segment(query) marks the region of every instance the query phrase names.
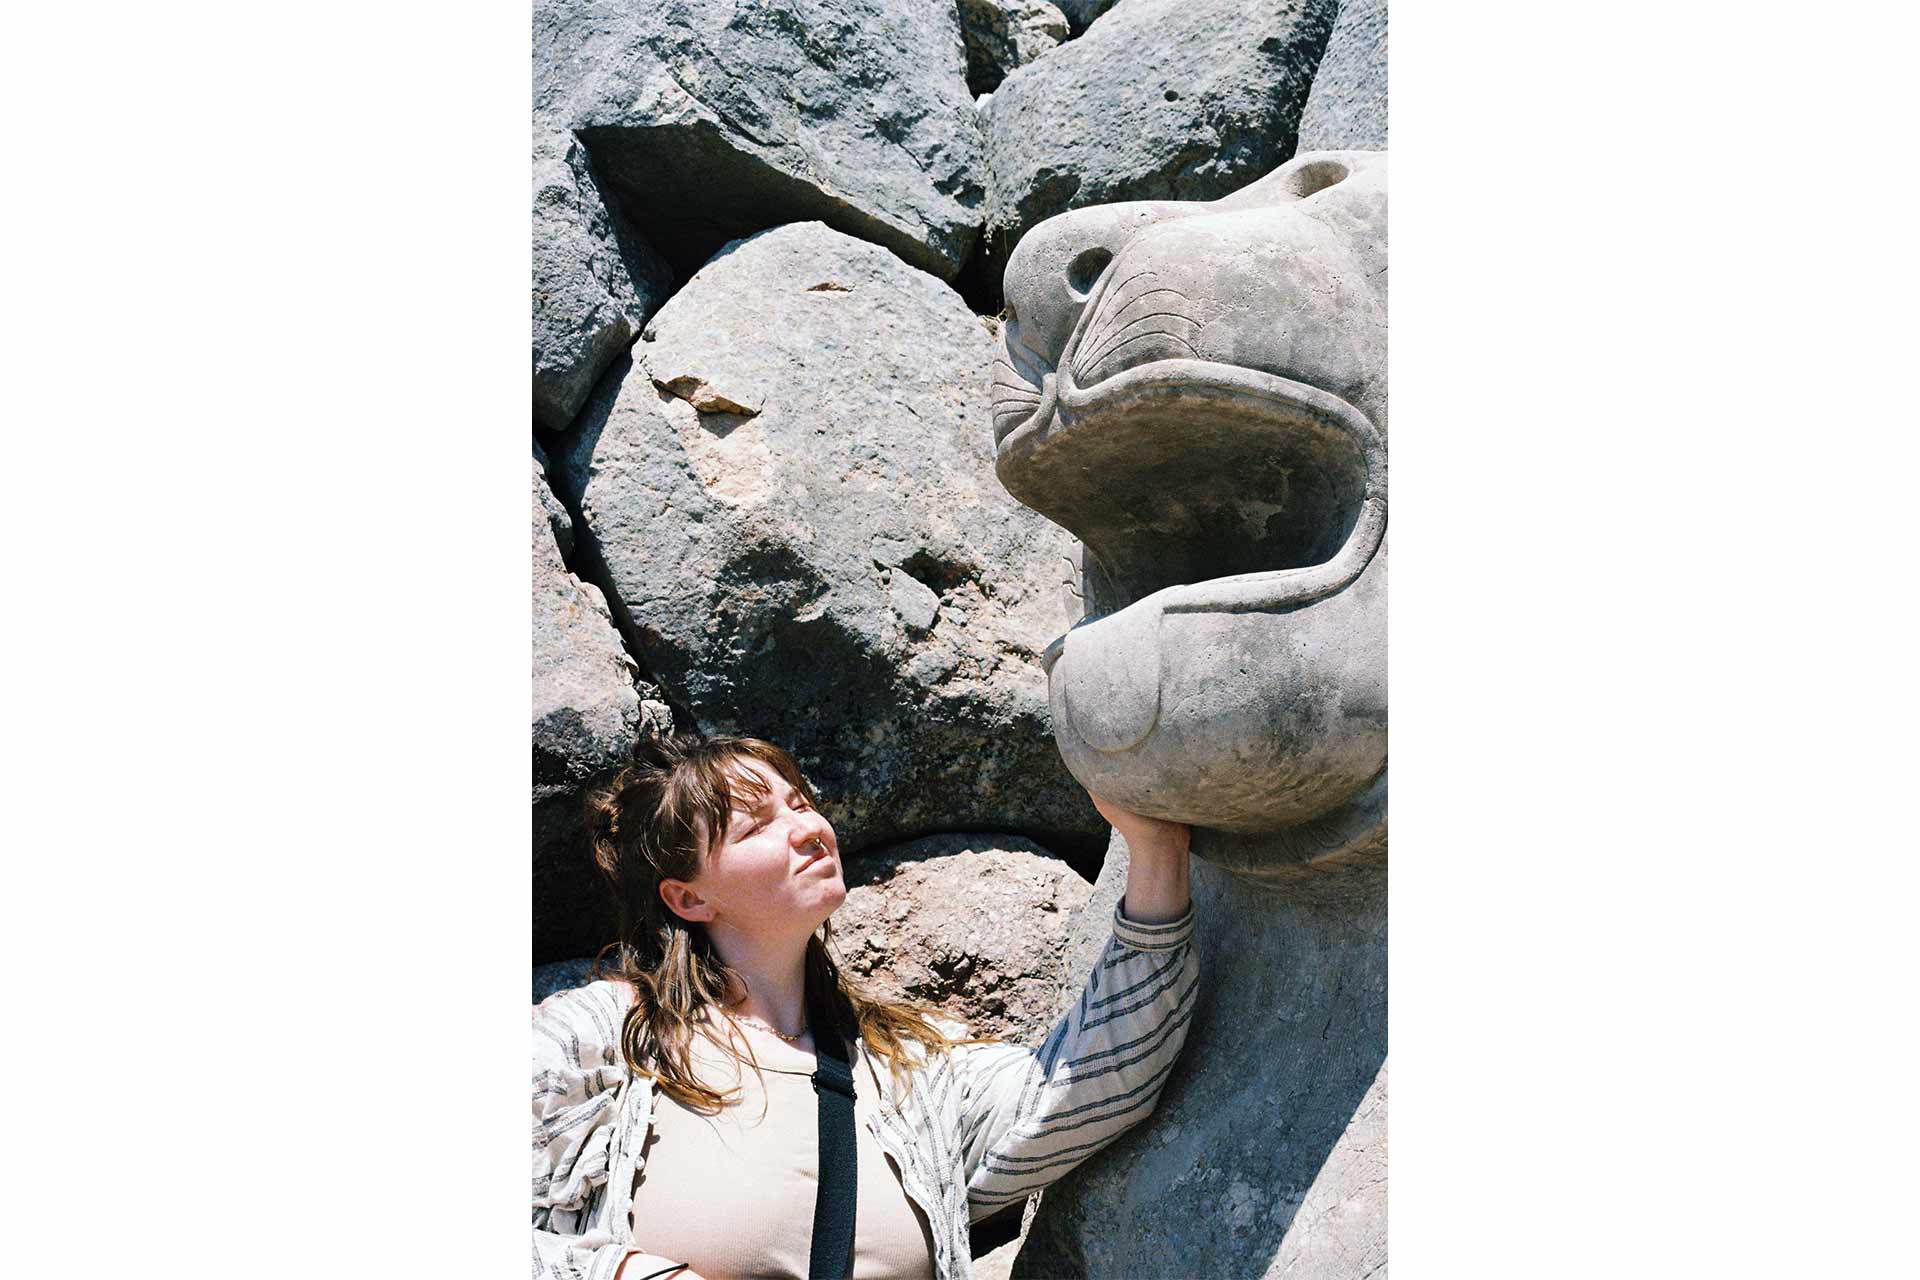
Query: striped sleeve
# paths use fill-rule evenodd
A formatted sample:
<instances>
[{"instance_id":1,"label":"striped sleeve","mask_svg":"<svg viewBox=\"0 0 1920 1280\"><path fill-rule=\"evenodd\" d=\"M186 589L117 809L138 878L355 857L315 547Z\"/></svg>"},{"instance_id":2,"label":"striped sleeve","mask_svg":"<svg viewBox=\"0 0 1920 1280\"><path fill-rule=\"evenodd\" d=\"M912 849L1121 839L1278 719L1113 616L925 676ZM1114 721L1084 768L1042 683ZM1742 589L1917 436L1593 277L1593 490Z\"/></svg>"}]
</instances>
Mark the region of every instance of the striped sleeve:
<instances>
[{"instance_id":1,"label":"striped sleeve","mask_svg":"<svg viewBox=\"0 0 1920 1280\"><path fill-rule=\"evenodd\" d=\"M1006 1044L969 1046L955 1064L960 1077L961 1147L971 1220L977 1222L1048 1185L1149 1114L1180 1052L1195 1005L1199 963L1192 944L1194 914L1191 904L1183 918L1166 924L1142 925L1115 911L1113 937L1091 972L1079 999L1038 1050Z\"/></svg>"},{"instance_id":2,"label":"striped sleeve","mask_svg":"<svg viewBox=\"0 0 1920 1280\"><path fill-rule=\"evenodd\" d=\"M555 995L532 1009L532 1274L538 1280L609 1280L633 1246L615 1243L609 1230L588 1225L608 1177L610 1149L618 1113L618 1090L625 1077L619 1057L615 1009L597 983Z\"/></svg>"}]
</instances>

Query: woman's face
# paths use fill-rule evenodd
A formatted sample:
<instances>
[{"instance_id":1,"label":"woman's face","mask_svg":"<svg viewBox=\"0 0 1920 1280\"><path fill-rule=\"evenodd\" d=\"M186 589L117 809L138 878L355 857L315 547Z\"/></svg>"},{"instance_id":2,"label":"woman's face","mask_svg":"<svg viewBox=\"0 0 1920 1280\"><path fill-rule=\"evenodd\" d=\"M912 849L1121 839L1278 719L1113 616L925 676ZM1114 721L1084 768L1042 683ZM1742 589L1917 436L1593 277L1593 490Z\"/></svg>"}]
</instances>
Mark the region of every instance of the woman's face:
<instances>
[{"instance_id":1,"label":"woman's face","mask_svg":"<svg viewBox=\"0 0 1920 1280\"><path fill-rule=\"evenodd\" d=\"M753 935L809 934L841 904L847 894L833 828L802 794L765 763L749 758L734 763L733 773L754 775L766 786L765 794L757 797L736 786L733 811L717 850L709 850L698 875L686 885L705 910L693 917L686 909L679 913Z\"/></svg>"}]
</instances>

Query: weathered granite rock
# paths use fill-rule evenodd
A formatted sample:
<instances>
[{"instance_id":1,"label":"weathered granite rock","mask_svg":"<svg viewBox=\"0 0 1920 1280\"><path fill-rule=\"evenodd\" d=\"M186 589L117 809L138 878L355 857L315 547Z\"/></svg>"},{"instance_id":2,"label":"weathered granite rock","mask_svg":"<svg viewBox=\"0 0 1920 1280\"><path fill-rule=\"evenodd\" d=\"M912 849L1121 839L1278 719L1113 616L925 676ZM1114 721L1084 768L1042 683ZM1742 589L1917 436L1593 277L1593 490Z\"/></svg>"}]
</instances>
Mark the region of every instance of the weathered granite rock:
<instances>
[{"instance_id":1,"label":"weathered granite rock","mask_svg":"<svg viewBox=\"0 0 1920 1280\"><path fill-rule=\"evenodd\" d=\"M958 0L958 10L966 51L968 88L975 96L991 93L1009 72L1042 56L1069 37L1069 24L1060 9L1044 0Z\"/></svg>"},{"instance_id":2,"label":"weathered granite rock","mask_svg":"<svg viewBox=\"0 0 1920 1280\"><path fill-rule=\"evenodd\" d=\"M532 972L532 1003L537 1004L556 993L586 985L592 978L591 970L594 962L591 958L579 958L535 965Z\"/></svg>"},{"instance_id":3,"label":"weathered granite rock","mask_svg":"<svg viewBox=\"0 0 1920 1280\"><path fill-rule=\"evenodd\" d=\"M1305 154L1236 194L1216 201L1127 203L1072 212L1035 227L1007 264L1005 352L994 373L997 472L1012 493L1082 536L1086 618L1046 652L1057 742L1076 778L1130 810L1194 824L1194 887L1204 981L1185 1051L1153 1118L1047 1191L1013 1275L1371 1276L1385 1265L1387 258L1386 154L1351 151ZM1124 887L1125 845L1116 838L1069 953L1083 964L1099 941L1094 921Z\"/></svg>"},{"instance_id":4,"label":"weathered granite rock","mask_svg":"<svg viewBox=\"0 0 1920 1280\"><path fill-rule=\"evenodd\" d=\"M1099 17L1117 4L1119 0L1059 0L1058 6L1069 21L1072 33L1077 36L1083 33Z\"/></svg>"},{"instance_id":5,"label":"weathered granite rock","mask_svg":"<svg viewBox=\"0 0 1920 1280\"><path fill-rule=\"evenodd\" d=\"M1350 149L1385 150L1388 146L1388 8L1386 0L1340 0L1339 14L1320 63L1300 119L1298 147L1301 151Z\"/></svg>"},{"instance_id":6,"label":"weathered granite rock","mask_svg":"<svg viewBox=\"0 0 1920 1280\"><path fill-rule=\"evenodd\" d=\"M987 220L989 233L1012 249L1031 226L1062 211L1119 200L1208 200L1230 193L1273 169L1293 153L1298 119L1333 20L1335 0L1123 0L1079 38L1005 78L984 114L987 142Z\"/></svg>"},{"instance_id":7,"label":"weathered granite rock","mask_svg":"<svg viewBox=\"0 0 1920 1280\"><path fill-rule=\"evenodd\" d=\"M727 240L782 223L814 218L888 248L924 270L952 279L966 258L980 224L979 141L955 8L911 0L790 0L781 4L743 5L731 0L670 0L638 6L619 0L539 0L533 14L536 116L570 130L583 142L641 230L679 269L688 273Z\"/></svg>"},{"instance_id":8,"label":"weathered granite rock","mask_svg":"<svg viewBox=\"0 0 1920 1280\"><path fill-rule=\"evenodd\" d=\"M540 959L592 951L614 934L611 898L592 867L582 825L583 788L627 759L638 734L671 724L671 713L651 686L636 679L637 671L614 627L602 592L568 572L562 553L572 542L569 516L548 490L538 458L532 462L532 750L534 955Z\"/></svg>"},{"instance_id":9,"label":"weathered granite rock","mask_svg":"<svg viewBox=\"0 0 1920 1280\"><path fill-rule=\"evenodd\" d=\"M532 229L532 404L534 425L547 430L562 430L583 404L601 372L631 342L646 319L671 292L672 271L617 211L606 205L584 149L564 134L549 133L535 136Z\"/></svg>"},{"instance_id":10,"label":"weathered granite rock","mask_svg":"<svg viewBox=\"0 0 1920 1280\"><path fill-rule=\"evenodd\" d=\"M1384 866L1357 868L1336 876L1345 892L1306 902L1286 898L1200 860L1193 875L1203 978L1188 1042L1152 1117L1047 1190L1010 1274L1040 1280L1071 1276L1232 1276L1284 1280L1360 1280L1384 1273L1387 1217L1386 1176L1387 938ZM1073 955L1085 954L1102 941L1096 922L1103 897L1117 899L1125 865L1124 844L1120 843L1076 928ZM1207 832L1196 832L1196 852L1203 855Z\"/></svg>"},{"instance_id":11,"label":"weathered granite rock","mask_svg":"<svg viewBox=\"0 0 1920 1280\"><path fill-rule=\"evenodd\" d=\"M1092 887L1065 863L1019 837L943 834L875 851L848 866L849 897L832 919L838 948L850 972L878 993L936 1009L967 1024L974 1033L1037 1046L1051 1029L1069 928Z\"/></svg>"},{"instance_id":12,"label":"weathered granite rock","mask_svg":"<svg viewBox=\"0 0 1920 1280\"><path fill-rule=\"evenodd\" d=\"M1124 204L1073 212L1037 228L1009 261L1006 354L995 367L997 472L1012 494L1080 535L1086 548L1088 617L1047 651L1054 727L1066 763L1086 786L1131 810L1250 836L1244 853L1222 852L1241 871L1279 874L1367 838L1384 821L1386 748L1386 154L1343 151L1302 156L1247 189L1216 202Z\"/></svg>"},{"instance_id":13,"label":"weathered granite rock","mask_svg":"<svg viewBox=\"0 0 1920 1280\"><path fill-rule=\"evenodd\" d=\"M744 732L774 739L796 752L848 852L941 830L1015 830L1064 855L1098 852L1106 828L1054 749L1038 652L1078 616L1078 602L1064 586L1073 539L1009 498L991 479L991 444L983 435L993 343L989 329L944 285L886 252L817 224L796 224L729 246L662 309L555 450L556 487L583 522L581 570L603 585L632 649L701 733Z\"/></svg>"}]
</instances>

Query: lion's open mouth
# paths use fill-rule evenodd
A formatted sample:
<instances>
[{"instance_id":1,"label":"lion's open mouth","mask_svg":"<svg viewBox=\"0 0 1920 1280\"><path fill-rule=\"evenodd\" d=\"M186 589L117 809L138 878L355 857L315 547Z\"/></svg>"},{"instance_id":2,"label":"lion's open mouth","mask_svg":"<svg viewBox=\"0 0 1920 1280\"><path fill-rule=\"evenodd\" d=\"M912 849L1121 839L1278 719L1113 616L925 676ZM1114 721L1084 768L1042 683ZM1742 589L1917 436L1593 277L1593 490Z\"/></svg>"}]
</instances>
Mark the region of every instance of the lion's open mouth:
<instances>
[{"instance_id":1,"label":"lion's open mouth","mask_svg":"<svg viewBox=\"0 0 1920 1280\"><path fill-rule=\"evenodd\" d=\"M995 469L1010 493L1079 536L1093 554L1117 609L1164 591L1160 606L1175 611L1281 611L1332 594L1356 578L1380 544L1386 517L1384 444L1365 414L1335 395L1274 375L1203 360L1163 359L1126 368L1089 387L1077 386L1071 361L1048 377L1043 397L1032 412L999 435Z\"/></svg>"},{"instance_id":2,"label":"lion's open mouth","mask_svg":"<svg viewBox=\"0 0 1920 1280\"><path fill-rule=\"evenodd\" d=\"M1153 273L1115 263L1098 282L1052 370L1024 347L1012 326L993 374L996 472L1012 495L1079 536L1110 588L1103 603L1115 611L1162 591L1161 607L1178 611L1277 611L1305 604L1345 587L1367 566L1385 531L1386 475L1384 440L1366 415L1340 396L1283 376L1205 357L1200 346L1202 325L1185 294Z\"/></svg>"}]
</instances>

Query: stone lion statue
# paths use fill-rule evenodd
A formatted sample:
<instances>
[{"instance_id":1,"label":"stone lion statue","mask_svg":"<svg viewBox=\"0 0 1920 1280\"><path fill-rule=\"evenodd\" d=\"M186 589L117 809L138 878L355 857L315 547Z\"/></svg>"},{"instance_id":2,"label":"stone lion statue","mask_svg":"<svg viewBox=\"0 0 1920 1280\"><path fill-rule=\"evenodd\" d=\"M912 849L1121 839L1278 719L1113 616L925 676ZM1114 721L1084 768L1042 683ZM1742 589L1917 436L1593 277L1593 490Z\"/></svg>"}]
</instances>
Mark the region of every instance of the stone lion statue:
<instances>
[{"instance_id":1,"label":"stone lion statue","mask_svg":"<svg viewBox=\"0 0 1920 1280\"><path fill-rule=\"evenodd\" d=\"M1239 192L1212 202L1142 201L1079 209L1035 226L1008 258L1003 356L993 364L995 471L1010 493L1079 537L1087 616L1045 651L1054 734L1064 761L1081 784L1130 810L1194 825L1195 889L1208 981L1157 1119L1048 1192L1013 1274L1363 1276L1385 1261L1385 858L1387 842L1387 153L1338 150L1303 154ZM1125 847L1117 840L1101 885L1118 882Z\"/></svg>"}]
</instances>

